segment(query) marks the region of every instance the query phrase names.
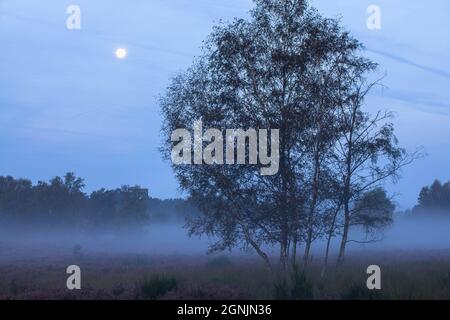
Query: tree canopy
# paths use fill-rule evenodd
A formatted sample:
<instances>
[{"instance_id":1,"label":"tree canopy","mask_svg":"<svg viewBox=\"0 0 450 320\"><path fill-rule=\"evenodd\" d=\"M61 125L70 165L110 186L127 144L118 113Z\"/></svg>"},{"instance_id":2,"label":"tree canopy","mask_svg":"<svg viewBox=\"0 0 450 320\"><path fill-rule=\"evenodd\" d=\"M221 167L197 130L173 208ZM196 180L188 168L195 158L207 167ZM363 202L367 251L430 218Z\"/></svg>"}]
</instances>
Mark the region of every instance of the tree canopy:
<instances>
[{"instance_id":1,"label":"tree canopy","mask_svg":"<svg viewBox=\"0 0 450 320\"><path fill-rule=\"evenodd\" d=\"M147 223L149 212L148 206L149 202L148 190L137 186L125 186L112 190L101 189L88 195L83 191L85 185L83 179L78 177L73 173L69 172L63 177L54 177L49 182L41 181L34 185L28 179L15 179L9 176L0 178L0 219L4 222L8 222L8 225L15 224L22 227L31 226L38 226L46 228L63 227L79 230L118 230L122 228L141 228Z\"/></svg>"},{"instance_id":2,"label":"tree canopy","mask_svg":"<svg viewBox=\"0 0 450 320\"><path fill-rule=\"evenodd\" d=\"M203 44L202 53L187 71L174 77L161 99L161 107L164 118L163 133L166 138L161 149L166 159L170 159L175 144L172 133L179 128L193 128L196 121L201 120L204 127L222 130L235 128L246 129L279 129L279 172L272 176L259 175L262 165L248 160L247 165L223 165L200 162L194 164L173 164L173 169L181 187L204 213L189 223L190 234L207 234L217 240L210 250L222 250L238 246L253 248L270 266L269 258L262 248L268 244L280 247L280 261L284 267L290 259L295 262L298 248L303 244L305 263L309 258L311 243L320 238L331 238L338 234L342 235L340 255L342 259L357 203L366 193L379 188L388 177L396 178L401 167L411 160L406 151L399 147L393 131L390 113L381 112L373 116L362 109L366 95L378 81L370 82L366 79L378 66L363 56L362 45L345 30L337 19L324 18L304 0L256 0L249 19L236 19L230 23L216 26ZM214 142L210 137L204 137L198 144L207 147ZM249 146L245 156L250 160Z\"/></svg>"},{"instance_id":3,"label":"tree canopy","mask_svg":"<svg viewBox=\"0 0 450 320\"><path fill-rule=\"evenodd\" d=\"M444 215L450 215L450 181L443 183L436 179L430 186L426 186L421 189L418 199L418 204L413 208L412 213L415 215L427 216L439 214Z\"/></svg>"}]
</instances>

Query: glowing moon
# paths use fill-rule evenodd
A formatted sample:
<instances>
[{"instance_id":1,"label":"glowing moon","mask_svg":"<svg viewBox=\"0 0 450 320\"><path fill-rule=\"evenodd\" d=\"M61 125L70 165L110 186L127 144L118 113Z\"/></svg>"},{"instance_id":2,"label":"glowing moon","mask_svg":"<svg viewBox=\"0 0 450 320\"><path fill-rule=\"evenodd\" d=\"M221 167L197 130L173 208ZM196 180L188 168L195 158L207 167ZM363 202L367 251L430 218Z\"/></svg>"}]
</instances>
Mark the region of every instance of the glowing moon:
<instances>
[{"instance_id":1,"label":"glowing moon","mask_svg":"<svg viewBox=\"0 0 450 320\"><path fill-rule=\"evenodd\" d=\"M126 58L127 54L127 50L124 48L118 48L117 50L116 48L115 55L117 59L122 59Z\"/></svg>"}]
</instances>

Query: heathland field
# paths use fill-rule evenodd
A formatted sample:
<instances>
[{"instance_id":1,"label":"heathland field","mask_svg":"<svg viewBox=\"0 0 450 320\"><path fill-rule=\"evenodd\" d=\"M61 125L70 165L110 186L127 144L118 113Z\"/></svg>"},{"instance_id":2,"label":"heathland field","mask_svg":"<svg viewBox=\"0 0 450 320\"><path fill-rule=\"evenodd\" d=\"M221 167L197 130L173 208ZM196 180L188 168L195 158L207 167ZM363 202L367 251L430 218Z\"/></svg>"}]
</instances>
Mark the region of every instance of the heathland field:
<instances>
[{"instance_id":1,"label":"heathland field","mask_svg":"<svg viewBox=\"0 0 450 320\"><path fill-rule=\"evenodd\" d=\"M282 278L280 272L270 271L255 257L248 257L233 255L219 255L209 256L198 254L184 255L176 254L154 255L150 254L110 253L99 251L89 252L78 246L56 249L49 252L47 248L17 247L12 248L4 244L0 246L2 254L0 261L0 299L446 299L450 298L450 250L414 252L402 251L370 253L359 252L350 253L342 267L336 271L333 265L323 277L320 259L314 260L306 270L291 270L288 276ZM369 291L366 286L366 267L375 263L381 267L381 290ZM81 290L68 290L66 286L66 267L73 264L81 267Z\"/></svg>"}]
</instances>

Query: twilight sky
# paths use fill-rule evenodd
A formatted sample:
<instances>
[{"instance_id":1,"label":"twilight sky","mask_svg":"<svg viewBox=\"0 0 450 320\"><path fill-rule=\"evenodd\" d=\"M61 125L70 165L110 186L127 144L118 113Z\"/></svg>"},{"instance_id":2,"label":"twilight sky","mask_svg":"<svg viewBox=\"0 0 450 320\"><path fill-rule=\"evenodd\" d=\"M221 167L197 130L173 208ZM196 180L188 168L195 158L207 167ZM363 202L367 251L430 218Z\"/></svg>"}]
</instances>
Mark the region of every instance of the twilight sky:
<instances>
[{"instance_id":1,"label":"twilight sky","mask_svg":"<svg viewBox=\"0 0 450 320\"><path fill-rule=\"evenodd\" d=\"M161 118L157 101L172 75L187 68L198 51L201 42L219 20L229 21L234 17L245 17L252 4L251 0L94 0L0 0L0 174L31 178L34 182L73 171L87 180L87 192L102 187L112 188L125 184L139 184L149 188L151 196L166 198L181 196L168 164L161 159L158 148L162 139L159 133ZM401 209L414 205L420 188L437 178L450 181L450 45L450 2L446 0L425 1L421 0L400 1L382 0L316 0L312 2L323 15L331 17L342 16L343 23L367 48L367 55L380 64L380 74L385 74L384 87L373 92L367 102L369 110L388 109L395 112L396 133L402 145L411 151L422 145L428 155L403 171L403 178L398 184L386 186L390 192L398 194L396 199ZM66 29L66 8L72 4L81 6L82 30ZM374 4L382 9L382 30L370 30L366 27L367 7ZM119 46L128 50L127 58L119 61L113 53Z\"/></svg>"}]
</instances>

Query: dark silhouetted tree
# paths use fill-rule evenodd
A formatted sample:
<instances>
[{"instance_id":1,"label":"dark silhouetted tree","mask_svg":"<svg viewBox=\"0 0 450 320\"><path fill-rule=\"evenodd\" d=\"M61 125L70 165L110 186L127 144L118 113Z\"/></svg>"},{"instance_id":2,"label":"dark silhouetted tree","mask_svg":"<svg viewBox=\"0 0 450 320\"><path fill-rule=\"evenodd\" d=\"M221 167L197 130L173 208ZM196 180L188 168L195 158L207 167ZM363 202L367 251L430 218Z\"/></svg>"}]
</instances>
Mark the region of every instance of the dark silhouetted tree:
<instances>
[{"instance_id":1,"label":"dark silhouetted tree","mask_svg":"<svg viewBox=\"0 0 450 320\"><path fill-rule=\"evenodd\" d=\"M438 180L436 180L429 186L423 187L420 192L418 199L418 204L413 208L412 213L415 216L419 215L423 216L427 216L439 214L446 214L450 215L450 181L443 184Z\"/></svg>"},{"instance_id":2,"label":"dark silhouetted tree","mask_svg":"<svg viewBox=\"0 0 450 320\"><path fill-rule=\"evenodd\" d=\"M166 159L171 159L172 149L180 140L172 141L174 129L193 129L195 121L201 120L204 128L231 129L279 129L279 172L275 175L260 175L261 164L235 165L212 164L208 165L193 164L173 165L173 169L181 187L201 210L203 215L190 221L188 227L191 234L207 234L217 240L210 250L222 250L238 246L251 247L270 265L270 259L263 249L267 244L280 247L280 263L285 269L289 260L296 262L297 248L305 244L304 261L308 261L311 245L316 239L339 233L337 222L341 208L345 208L345 224L350 225L350 208L352 201L384 178L396 174L404 151L395 147L395 139L388 124L376 133L372 119L361 111L363 92L354 89L363 87L365 75L377 66L360 55L361 44L342 29L338 20L323 18L303 0L257 0L248 20L236 19L231 24L217 26L202 46L202 54L187 71L174 77L161 100L161 106L164 117L163 132L166 138L161 149ZM362 168L375 177L365 185L359 175ZM377 159L385 155L394 162L388 165L376 167ZM198 143L202 148L215 143L212 138ZM344 226L343 244L347 242L348 227ZM227 151L225 147L214 152L224 155ZM246 158L250 164L250 151L247 145ZM192 149L186 159L194 158ZM342 146L338 155L336 144Z\"/></svg>"}]
</instances>

